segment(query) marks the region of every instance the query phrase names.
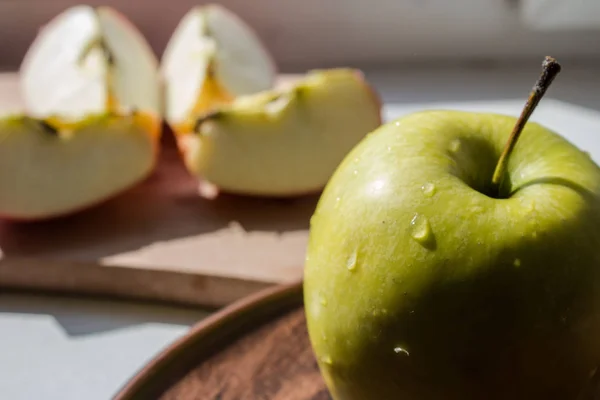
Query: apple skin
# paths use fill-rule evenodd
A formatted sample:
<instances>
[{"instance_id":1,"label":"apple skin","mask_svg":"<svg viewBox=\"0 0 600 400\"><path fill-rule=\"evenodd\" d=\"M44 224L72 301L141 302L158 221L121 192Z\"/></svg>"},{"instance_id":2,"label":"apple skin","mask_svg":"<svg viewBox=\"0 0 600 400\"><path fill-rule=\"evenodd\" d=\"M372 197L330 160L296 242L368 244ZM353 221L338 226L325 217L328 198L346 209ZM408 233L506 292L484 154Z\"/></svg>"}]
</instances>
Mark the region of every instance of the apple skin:
<instances>
[{"instance_id":1,"label":"apple skin","mask_svg":"<svg viewBox=\"0 0 600 400\"><path fill-rule=\"evenodd\" d=\"M509 116L446 110L417 112L386 124L372 132L349 153L328 182L312 218L304 276L305 307L310 341L327 385L335 400L396 399L574 399L591 385L591 378L600 360L600 169L588 156L558 134L535 123L527 124L508 162L507 178L497 199L489 196L492 173L516 120Z\"/></svg>"}]
</instances>

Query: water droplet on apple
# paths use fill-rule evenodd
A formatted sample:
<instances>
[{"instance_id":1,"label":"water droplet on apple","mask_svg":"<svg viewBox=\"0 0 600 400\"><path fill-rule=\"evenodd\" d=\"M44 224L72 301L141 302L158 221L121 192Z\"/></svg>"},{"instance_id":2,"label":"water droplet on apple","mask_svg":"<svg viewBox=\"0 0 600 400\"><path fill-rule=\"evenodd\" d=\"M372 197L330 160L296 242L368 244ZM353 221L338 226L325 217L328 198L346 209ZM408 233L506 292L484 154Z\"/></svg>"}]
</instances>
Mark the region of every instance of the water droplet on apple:
<instances>
[{"instance_id":1,"label":"water droplet on apple","mask_svg":"<svg viewBox=\"0 0 600 400\"><path fill-rule=\"evenodd\" d=\"M434 184L430 182L426 183L425 183L421 188L424 194L428 197L432 197L435 193L436 188Z\"/></svg>"},{"instance_id":2,"label":"water droplet on apple","mask_svg":"<svg viewBox=\"0 0 600 400\"><path fill-rule=\"evenodd\" d=\"M391 146L387 146L387 152L391 152Z\"/></svg>"},{"instance_id":3,"label":"water droplet on apple","mask_svg":"<svg viewBox=\"0 0 600 400\"><path fill-rule=\"evenodd\" d=\"M454 139L450 142L449 147L450 152L455 153L459 151L460 149L461 144L459 139Z\"/></svg>"},{"instance_id":4,"label":"water droplet on apple","mask_svg":"<svg viewBox=\"0 0 600 400\"><path fill-rule=\"evenodd\" d=\"M356 269L357 265L358 251L356 250L354 250L350 255L347 260L346 266L349 271L353 271Z\"/></svg>"},{"instance_id":5,"label":"water droplet on apple","mask_svg":"<svg viewBox=\"0 0 600 400\"><path fill-rule=\"evenodd\" d=\"M521 265L521 260L518 258L516 258L513 263L514 266L516 267L520 267Z\"/></svg>"},{"instance_id":6,"label":"water droplet on apple","mask_svg":"<svg viewBox=\"0 0 600 400\"><path fill-rule=\"evenodd\" d=\"M397 354L405 355L408 356L410 355L408 351L404 348L399 346L397 346L394 348L394 352Z\"/></svg>"},{"instance_id":7,"label":"water droplet on apple","mask_svg":"<svg viewBox=\"0 0 600 400\"><path fill-rule=\"evenodd\" d=\"M355 157L353 161L356 163L358 163L360 160L358 157L356 159Z\"/></svg>"},{"instance_id":8,"label":"water droplet on apple","mask_svg":"<svg viewBox=\"0 0 600 400\"><path fill-rule=\"evenodd\" d=\"M398 122L395 122L395 126L400 126L400 121L396 121Z\"/></svg>"},{"instance_id":9,"label":"water droplet on apple","mask_svg":"<svg viewBox=\"0 0 600 400\"><path fill-rule=\"evenodd\" d=\"M322 363L326 364L327 365L332 365L333 362L331 356L327 355L325 355L320 358Z\"/></svg>"},{"instance_id":10,"label":"water droplet on apple","mask_svg":"<svg viewBox=\"0 0 600 400\"><path fill-rule=\"evenodd\" d=\"M354 170L353 173L354 175L358 175L358 170Z\"/></svg>"},{"instance_id":11,"label":"water droplet on apple","mask_svg":"<svg viewBox=\"0 0 600 400\"><path fill-rule=\"evenodd\" d=\"M410 223L410 234L413 239L422 244L426 243L427 241L431 239L432 231L428 219L424 216L417 213L413 218Z\"/></svg>"}]
</instances>

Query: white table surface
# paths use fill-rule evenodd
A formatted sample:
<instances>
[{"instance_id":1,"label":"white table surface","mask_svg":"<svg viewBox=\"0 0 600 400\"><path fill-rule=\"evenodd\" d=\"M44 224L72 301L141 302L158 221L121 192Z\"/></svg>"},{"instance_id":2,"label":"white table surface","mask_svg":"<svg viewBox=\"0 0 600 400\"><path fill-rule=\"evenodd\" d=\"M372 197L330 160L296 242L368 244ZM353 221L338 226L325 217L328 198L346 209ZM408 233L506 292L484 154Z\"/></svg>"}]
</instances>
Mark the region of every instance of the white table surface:
<instances>
[{"instance_id":1,"label":"white table surface","mask_svg":"<svg viewBox=\"0 0 600 400\"><path fill-rule=\"evenodd\" d=\"M185 332L188 327L206 316L206 312L153 305L75 298L10 294L0 294L0 400L107 400L141 367L159 351Z\"/></svg>"},{"instance_id":2,"label":"white table surface","mask_svg":"<svg viewBox=\"0 0 600 400\"><path fill-rule=\"evenodd\" d=\"M205 317L207 313L200 310L187 310L153 305L85 299L14 294L0 294L0 400L107 400L142 366L168 344L185 333L191 325ZM537 64L526 68L469 70L460 69L441 72L433 70L401 70L366 74L368 78L377 87L385 102L385 118L388 120L422 108L447 108L517 114L539 72ZM586 68L564 65L564 69L531 119L558 131L577 145L591 153L596 162L600 163L600 81L597 77L598 67Z\"/></svg>"}]
</instances>

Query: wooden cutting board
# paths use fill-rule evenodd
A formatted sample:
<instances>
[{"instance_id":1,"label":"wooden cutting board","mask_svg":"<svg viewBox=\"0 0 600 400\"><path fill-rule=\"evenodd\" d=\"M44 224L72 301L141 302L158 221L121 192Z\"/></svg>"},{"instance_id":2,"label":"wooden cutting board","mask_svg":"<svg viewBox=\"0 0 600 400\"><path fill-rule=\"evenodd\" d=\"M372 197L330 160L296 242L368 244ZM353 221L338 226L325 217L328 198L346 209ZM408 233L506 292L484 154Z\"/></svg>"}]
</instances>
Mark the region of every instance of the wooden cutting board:
<instances>
[{"instance_id":1,"label":"wooden cutting board","mask_svg":"<svg viewBox=\"0 0 600 400\"><path fill-rule=\"evenodd\" d=\"M187 173L179 157L170 130L163 131L163 147L158 168L149 179L116 198L90 210L68 217L40 223L16 223L0 222L0 287L65 292L72 292L220 307L270 285L291 282L301 278L310 217L316 205L318 195L285 200L263 199L224 195L211 200L198 195L198 182ZM0 74L0 110L18 110L20 106L16 74Z\"/></svg>"}]
</instances>

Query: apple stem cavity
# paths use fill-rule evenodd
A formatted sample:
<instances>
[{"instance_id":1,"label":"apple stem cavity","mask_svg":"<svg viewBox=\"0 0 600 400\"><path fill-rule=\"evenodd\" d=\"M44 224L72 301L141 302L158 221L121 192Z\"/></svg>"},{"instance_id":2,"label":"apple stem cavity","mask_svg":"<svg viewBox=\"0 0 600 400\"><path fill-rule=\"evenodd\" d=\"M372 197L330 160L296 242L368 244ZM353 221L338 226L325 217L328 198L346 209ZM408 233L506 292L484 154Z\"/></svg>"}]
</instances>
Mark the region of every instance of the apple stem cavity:
<instances>
[{"instance_id":1,"label":"apple stem cavity","mask_svg":"<svg viewBox=\"0 0 600 400\"><path fill-rule=\"evenodd\" d=\"M542 64L542 73L536 82L514 127L496 166L492 179L492 187L493 193L496 197L498 196L505 177L509 157L512 152L521 133L528 120L551 84L561 70L560 64L552 57L546 56Z\"/></svg>"}]
</instances>

